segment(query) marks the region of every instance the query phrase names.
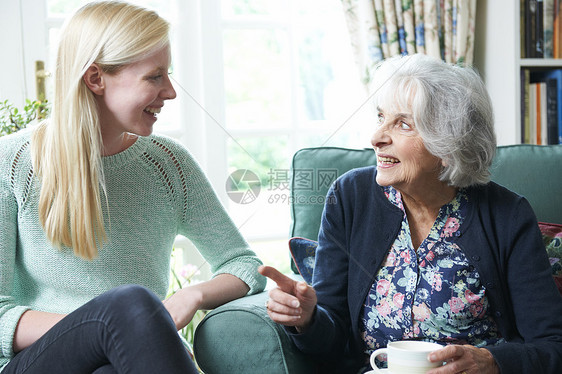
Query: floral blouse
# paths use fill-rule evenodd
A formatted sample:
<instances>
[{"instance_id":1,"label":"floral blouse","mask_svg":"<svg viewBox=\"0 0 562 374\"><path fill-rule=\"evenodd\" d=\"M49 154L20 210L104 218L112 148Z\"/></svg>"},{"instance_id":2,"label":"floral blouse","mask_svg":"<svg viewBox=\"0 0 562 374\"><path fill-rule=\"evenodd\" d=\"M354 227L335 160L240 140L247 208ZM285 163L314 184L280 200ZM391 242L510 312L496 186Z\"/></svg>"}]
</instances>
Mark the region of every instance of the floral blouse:
<instances>
[{"instance_id":1,"label":"floral blouse","mask_svg":"<svg viewBox=\"0 0 562 374\"><path fill-rule=\"evenodd\" d=\"M402 227L378 273L363 306L362 321L362 333L367 355L381 347L385 347L389 341L412 339L426 340L444 344L468 344L480 347L498 343L501 339L497 326L490 315L486 289L480 281L478 272L469 262L462 251L451 238L458 236L470 202L465 192L461 189L453 200L441 208L428 236L417 250L413 248L408 222L400 193L392 187L385 187L385 194L390 201L404 212Z\"/></svg>"}]
</instances>

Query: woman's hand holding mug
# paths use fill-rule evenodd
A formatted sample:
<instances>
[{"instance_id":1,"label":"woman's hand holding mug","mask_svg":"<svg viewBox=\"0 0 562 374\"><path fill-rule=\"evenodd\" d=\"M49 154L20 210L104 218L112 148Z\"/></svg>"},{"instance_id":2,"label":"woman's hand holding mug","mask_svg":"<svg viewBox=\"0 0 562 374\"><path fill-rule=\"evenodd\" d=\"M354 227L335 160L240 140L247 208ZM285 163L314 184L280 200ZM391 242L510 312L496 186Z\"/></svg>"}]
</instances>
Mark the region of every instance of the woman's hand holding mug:
<instances>
[{"instance_id":1,"label":"woman's hand holding mug","mask_svg":"<svg viewBox=\"0 0 562 374\"><path fill-rule=\"evenodd\" d=\"M370 357L370 362L373 369L372 373L408 374L420 374L425 373L429 370L443 365L443 361L436 361L432 362L427 359L430 353L443 349L439 344L413 340L411 341L397 341L389 342L386 348L380 348L373 352ZM376 366L376 356L386 354L387 358L388 369L381 369Z\"/></svg>"}]
</instances>

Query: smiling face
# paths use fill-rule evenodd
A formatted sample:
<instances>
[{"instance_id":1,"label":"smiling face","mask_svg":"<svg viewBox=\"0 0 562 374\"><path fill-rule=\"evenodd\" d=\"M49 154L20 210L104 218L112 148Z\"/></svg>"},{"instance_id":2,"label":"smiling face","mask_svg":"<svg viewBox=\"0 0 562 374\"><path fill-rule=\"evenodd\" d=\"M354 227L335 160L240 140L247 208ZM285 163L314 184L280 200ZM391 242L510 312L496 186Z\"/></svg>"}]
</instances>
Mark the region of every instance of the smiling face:
<instances>
[{"instance_id":1,"label":"smiling face","mask_svg":"<svg viewBox=\"0 0 562 374\"><path fill-rule=\"evenodd\" d=\"M146 136L152 133L154 124L166 100L176 98L176 93L167 74L170 64L170 48L167 46L152 53L140 60L125 66L115 73L101 72L101 80L103 87L101 94L97 96L98 104L100 111L100 123L103 139L121 136L125 133L130 133L142 136Z\"/></svg>"},{"instance_id":2,"label":"smiling face","mask_svg":"<svg viewBox=\"0 0 562 374\"><path fill-rule=\"evenodd\" d=\"M392 186L401 192L411 194L423 190L423 186L430 186L440 182L438 179L441 168L441 160L428 152L414 122L412 113L408 110L400 110L403 108L392 108L388 109L378 106L377 111L377 128L371 139L371 143L377 155L377 183L382 186Z\"/></svg>"}]
</instances>

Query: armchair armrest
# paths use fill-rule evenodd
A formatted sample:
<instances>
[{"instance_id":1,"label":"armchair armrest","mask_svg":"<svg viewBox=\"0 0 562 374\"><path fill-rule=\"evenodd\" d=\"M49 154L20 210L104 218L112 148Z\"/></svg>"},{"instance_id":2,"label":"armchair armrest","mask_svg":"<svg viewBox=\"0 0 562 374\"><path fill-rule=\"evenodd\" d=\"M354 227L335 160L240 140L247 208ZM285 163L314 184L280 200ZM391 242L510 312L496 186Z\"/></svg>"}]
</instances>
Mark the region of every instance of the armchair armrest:
<instances>
[{"instance_id":1,"label":"armchair armrest","mask_svg":"<svg viewBox=\"0 0 562 374\"><path fill-rule=\"evenodd\" d=\"M284 374L315 373L314 363L303 355L294 345L282 327L271 321L264 307L269 294L265 291L258 294L244 297L225 304L208 313L196 329L194 340L194 354L200 368L207 374L241 373L248 374L255 373Z\"/></svg>"}]
</instances>

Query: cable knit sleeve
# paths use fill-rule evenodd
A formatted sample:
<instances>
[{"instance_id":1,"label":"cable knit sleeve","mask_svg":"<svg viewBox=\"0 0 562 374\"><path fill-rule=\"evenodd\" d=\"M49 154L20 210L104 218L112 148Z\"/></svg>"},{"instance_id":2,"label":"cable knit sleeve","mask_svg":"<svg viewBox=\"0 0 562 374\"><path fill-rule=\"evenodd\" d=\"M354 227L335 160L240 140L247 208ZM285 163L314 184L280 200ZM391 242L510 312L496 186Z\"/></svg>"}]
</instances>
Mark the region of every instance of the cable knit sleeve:
<instances>
[{"instance_id":1,"label":"cable knit sleeve","mask_svg":"<svg viewBox=\"0 0 562 374\"><path fill-rule=\"evenodd\" d=\"M14 170L16 161L14 155L9 152L13 148L8 142L12 139L7 137L0 141L0 260L0 368L7 363L8 359L14 356L13 347L13 337L18 322L22 314L29 308L17 305L11 295L13 284L17 236L17 217L18 207L12 184L13 180Z\"/></svg>"},{"instance_id":2,"label":"cable knit sleeve","mask_svg":"<svg viewBox=\"0 0 562 374\"><path fill-rule=\"evenodd\" d=\"M250 287L250 294L258 292L264 289L266 281L257 271L258 266L262 264L243 237L220 202L215 192L198 164L185 148L169 139L161 138L156 141L162 143L157 145L164 149L169 156L176 170L173 181L177 185L174 189L176 197L176 204L180 205L179 214L180 227L178 233L187 237L193 242L204 258L208 261L215 276L222 273L229 273L241 279Z\"/></svg>"}]
</instances>

